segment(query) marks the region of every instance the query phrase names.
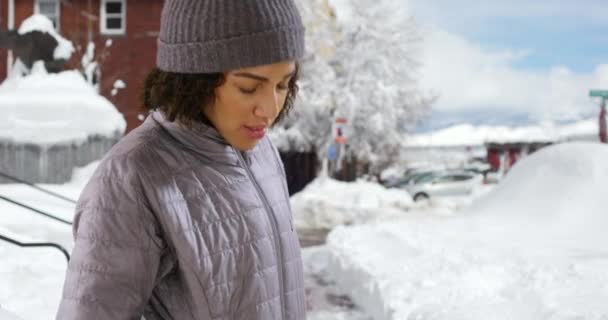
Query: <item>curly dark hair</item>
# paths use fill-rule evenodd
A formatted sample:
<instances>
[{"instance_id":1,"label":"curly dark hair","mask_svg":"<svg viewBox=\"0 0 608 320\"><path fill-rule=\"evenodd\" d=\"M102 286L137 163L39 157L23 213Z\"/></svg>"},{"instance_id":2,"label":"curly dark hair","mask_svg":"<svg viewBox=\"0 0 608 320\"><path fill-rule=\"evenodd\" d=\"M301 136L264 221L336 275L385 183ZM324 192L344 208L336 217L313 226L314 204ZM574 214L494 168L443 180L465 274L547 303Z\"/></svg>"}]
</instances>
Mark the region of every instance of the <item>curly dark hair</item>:
<instances>
[{"instance_id":1,"label":"curly dark hair","mask_svg":"<svg viewBox=\"0 0 608 320\"><path fill-rule=\"evenodd\" d=\"M211 124L204 115L201 107L209 107L215 99L215 89L225 83L225 77L224 73L193 74L166 72L155 67L147 76L144 83L144 88L141 97L142 103L148 111L158 110L163 111L169 121L177 121L187 126L191 125L202 120L207 124ZM300 65L296 64L296 70L289 82L285 105L273 123L273 126L285 118L292 108L299 88L297 84Z\"/></svg>"}]
</instances>

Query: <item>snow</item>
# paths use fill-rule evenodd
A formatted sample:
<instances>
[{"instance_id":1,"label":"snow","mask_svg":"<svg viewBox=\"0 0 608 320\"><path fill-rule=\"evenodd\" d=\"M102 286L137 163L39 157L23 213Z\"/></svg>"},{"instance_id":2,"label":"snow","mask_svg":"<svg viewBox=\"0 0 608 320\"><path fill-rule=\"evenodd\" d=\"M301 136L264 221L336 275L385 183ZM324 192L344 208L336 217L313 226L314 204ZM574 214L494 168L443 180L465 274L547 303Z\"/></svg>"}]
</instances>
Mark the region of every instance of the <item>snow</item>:
<instances>
[{"instance_id":1,"label":"snow","mask_svg":"<svg viewBox=\"0 0 608 320\"><path fill-rule=\"evenodd\" d=\"M0 264L0 304L2 308L26 320L34 320L53 319L58 307L67 265L67 261L60 251L50 248L34 248L24 249L0 240L0 254L3 258ZM0 234L12 237L24 242L32 242L49 241L58 243L71 252L73 245L71 226L60 223L43 217L9 203L0 200ZM22 185L2 184L0 188L0 195L6 196L67 220L71 220L74 212L74 204L48 195ZM74 170L72 181L62 185L38 185L72 199L77 199L81 191L100 162L94 162L83 168ZM0 309L0 320L15 320L12 318L6 318Z\"/></svg>"},{"instance_id":2,"label":"snow","mask_svg":"<svg viewBox=\"0 0 608 320\"><path fill-rule=\"evenodd\" d=\"M554 125L550 123L523 127L495 126L486 126L488 125L475 126L468 124L462 124L449 127L429 133L413 135L409 136L404 144L406 147L419 146L467 146L482 145L487 142L507 143L512 142L546 142L565 141L577 139L590 140L597 140L598 126L597 119L591 119L560 126Z\"/></svg>"},{"instance_id":3,"label":"snow","mask_svg":"<svg viewBox=\"0 0 608 320\"><path fill-rule=\"evenodd\" d=\"M566 143L545 148L519 162L500 185L463 211L450 216L412 215L393 221L335 228L328 236L327 246L330 251L328 270L331 277L350 294L354 301L376 320L393 319L422 319L426 320L455 319L530 319L608 319L608 249L604 246L608 239L608 217L605 212L608 202L604 196L608 183L608 146L590 143Z\"/></svg>"},{"instance_id":4,"label":"snow","mask_svg":"<svg viewBox=\"0 0 608 320\"><path fill-rule=\"evenodd\" d=\"M417 83L419 65L416 61L420 33L417 25L407 12L406 3L397 1L383 0L373 2L358 0L313 0L299 2L306 31L306 43L307 51L301 65L300 96L290 116L279 125L285 130L276 130L273 139L282 151L314 150L320 159L324 158L328 149L335 141L336 129L334 125L337 118L346 118L348 123L343 127L349 146L349 153L356 156L360 162L369 162L374 175L399 156L398 150L405 133L430 110L433 98L430 94L421 90Z\"/></svg>"},{"instance_id":5,"label":"snow","mask_svg":"<svg viewBox=\"0 0 608 320\"><path fill-rule=\"evenodd\" d=\"M120 79L119 79L114 82L113 87L118 89L122 89L126 88L126 85L124 81Z\"/></svg>"},{"instance_id":6,"label":"snow","mask_svg":"<svg viewBox=\"0 0 608 320\"><path fill-rule=\"evenodd\" d=\"M305 281L307 305L307 319L312 320L372 320L369 316L365 315L360 309L352 306L352 301L345 300L346 294L340 287L336 287L332 279L328 277L327 268L327 260L329 257L329 252L325 246L308 247L302 250L302 258L304 266ZM332 297L337 297L338 301L331 301Z\"/></svg>"},{"instance_id":7,"label":"snow","mask_svg":"<svg viewBox=\"0 0 608 320\"><path fill-rule=\"evenodd\" d=\"M0 112L4 115L0 119L0 139L12 141L18 143L31 143L41 145L48 145L62 143L76 143L86 141L87 137L94 136L115 137L123 134L126 128L126 120L108 100L101 96L87 83L78 71L66 71L55 74L47 74L41 62L36 62L30 75L22 77L10 77L0 85Z\"/></svg>"},{"instance_id":8,"label":"snow","mask_svg":"<svg viewBox=\"0 0 608 320\"><path fill-rule=\"evenodd\" d=\"M81 60L81 64L84 66L86 66L92 62L90 61L93 61L95 53L95 43L91 41L87 44L87 48L86 49L85 54L83 54Z\"/></svg>"},{"instance_id":9,"label":"snow","mask_svg":"<svg viewBox=\"0 0 608 320\"><path fill-rule=\"evenodd\" d=\"M348 24L352 24L355 19L354 16L352 5L348 0L330 0L329 3L334 9L339 22L346 25Z\"/></svg>"},{"instance_id":10,"label":"snow","mask_svg":"<svg viewBox=\"0 0 608 320\"><path fill-rule=\"evenodd\" d=\"M12 314L6 311L1 309L1 306L0 309L0 320L21 320Z\"/></svg>"},{"instance_id":11,"label":"snow","mask_svg":"<svg viewBox=\"0 0 608 320\"><path fill-rule=\"evenodd\" d=\"M17 32L22 35L34 31L38 31L49 34L56 40L58 44L54 51L54 59L62 59L69 60L75 49L71 41L67 40L57 33L53 25L52 21L42 14L34 14L23 21Z\"/></svg>"},{"instance_id":12,"label":"snow","mask_svg":"<svg viewBox=\"0 0 608 320\"><path fill-rule=\"evenodd\" d=\"M360 180L354 183L347 183L334 180L327 177L319 177L308 185L305 189L291 198L291 204L294 217L294 222L297 228L310 229L315 228L331 228L338 225L347 224L357 224L403 214L403 210L408 210L413 204L412 198L406 191L399 189L387 189L376 183L367 182Z\"/></svg>"},{"instance_id":13,"label":"snow","mask_svg":"<svg viewBox=\"0 0 608 320\"><path fill-rule=\"evenodd\" d=\"M322 177L291 199L297 227L333 227L324 247L303 250L303 257L309 280L330 288L322 292L308 285L311 303L322 303L323 292L335 294L348 293L358 307L351 309L327 305L320 310L311 310L310 319L347 319L369 320L400 319L440 320L515 319L529 320L546 319L565 320L575 319L604 320L608 315L608 250L604 247L608 240L608 218L603 211L608 205L603 193L608 185L608 146L591 143L565 143L545 148L518 162L499 185L474 196L472 205L461 211L445 205L438 212L434 206L412 208L411 199L401 191L389 190L370 182L343 183ZM7 257L0 266L0 295L1 307L25 320L51 319L56 311L66 266L65 259L58 251L50 249L22 249L0 242L0 255ZM0 201L0 233L9 234L24 240L45 240L58 242L70 250L72 246L70 227L40 217ZM67 219L71 218L74 205L16 185L0 185L0 192ZM43 186L75 199L96 167L96 163L74 172L72 181L68 184Z\"/></svg>"},{"instance_id":14,"label":"snow","mask_svg":"<svg viewBox=\"0 0 608 320\"><path fill-rule=\"evenodd\" d=\"M608 201L603 192L608 186L608 168L606 164L608 157L608 147L602 144L592 143L565 143L542 149L529 156L523 161L517 163L495 190L476 202L467 210L467 214L483 223L485 220L500 221L500 228L491 232L509 231L517 227L520 238L526 235L536 242L549 239L553 242L558 241L573 248L593 248L599 250L605 249L604 245L608 238L605 231L608 226L608 216L606 212ZM508 206L496 205L509 202Z\"/></svg>"},{"instance_id":15,"label":"snow","mask_svg":"<svg viewBox=\"0 0 608 320\"><path fill-rule=\"evenodd\" d=\"M119 79L115 81L113 85L113 89L111 91L111 95L114 96L118 93L118 90L126 88L126 83L120 79Z\"/></svg>"},{"instance_id":16,"label":"snow","mask_svg":"<svg viewBox=\"0 0 608 320\"><path fill-rule=\"evenodd\" d=\"M301 131L294 127L287 129L280 127L276 127L271 130L269 134L271 139L278 149L283 151L290 152L288 151L297 152L310 152L311 147L307 140L304 136Z\"/></svg>"}]
</instances>

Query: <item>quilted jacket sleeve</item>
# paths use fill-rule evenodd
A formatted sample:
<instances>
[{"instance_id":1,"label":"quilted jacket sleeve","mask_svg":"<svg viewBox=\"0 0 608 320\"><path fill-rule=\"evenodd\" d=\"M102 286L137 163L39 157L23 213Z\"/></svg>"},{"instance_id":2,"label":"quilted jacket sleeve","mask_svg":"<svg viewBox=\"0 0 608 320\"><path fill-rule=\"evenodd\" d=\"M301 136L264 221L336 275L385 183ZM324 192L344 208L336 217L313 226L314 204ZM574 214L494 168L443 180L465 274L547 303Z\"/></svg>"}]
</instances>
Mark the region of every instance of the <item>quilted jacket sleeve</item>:
<instances>
[{"instance_id":1,"label":"quilted jacket sleeve","mask_svg":"<svg viewBox=\"0 0 608 320\"><path fill-rule=\"evenodd\" d=\"M102 163L83 192L76 208L74 227L75 244L65 279L62 298L57 316L57 320L114 320L141 319L144 308L154 288L161 254L162 240L157 236L156 223L150 209L146 206L140 180L132 168L110 163Z\"/></svg>"}]
</instances>

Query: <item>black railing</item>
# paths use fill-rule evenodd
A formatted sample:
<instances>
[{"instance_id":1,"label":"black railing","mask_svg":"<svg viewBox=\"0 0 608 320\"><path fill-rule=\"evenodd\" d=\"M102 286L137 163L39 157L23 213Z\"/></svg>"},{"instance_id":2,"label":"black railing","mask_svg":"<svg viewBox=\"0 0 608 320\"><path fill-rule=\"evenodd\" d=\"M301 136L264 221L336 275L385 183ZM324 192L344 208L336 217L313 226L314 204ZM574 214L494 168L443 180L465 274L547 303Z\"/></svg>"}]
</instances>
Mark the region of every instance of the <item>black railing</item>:
<instances>
[{"instance_id":1,"label":"black railing","mask_svg":"<svg viewBox=\"0 0 608 320\"><path fill-rule=\"evenodd\" d=\"M37 190L50 195L57 198L64 200L71 203L76 204L76 201L72 199L66 197L62 195L49 190L38 186L30 182L26 181L5 173L4 172L0 172L0 177L3 177L14 182L15 182L26 185Z\"/></svg>"},{"instance_id":2,"label":"black railing","mask_svg":"<svg viewBox=\"0 0 608 320\"><path fill-rule=\"evenodd\" d=\"M72 222L58 217L40 210L29 206L20 202L4 196L0 195L0 199L11 203L31 211L41 215L60 222L68 225L72 225Z\"/></svg>"},{"instance_id":3,"label":"black railing","mask_svg":"<svg viewBox=\"0 0 608 320\"><path fill-rule=\"evenodd\" d=\"M70 256L68 252L65 248L58 244L54 243L24 243L9 237L0 234L0 240L2 240L13 244L22 247L30 248L33 247L46 247L55 248L61 251L66 258L69 263L70 257Z\"/></svg>"},{"instance_id":4,"label":"black railing","mask_svg":"<svg viewBox=\"0 0 608 320\"><path fill-rule=\"evenodd\" d=\"M50 242L40 242L26 243L0 234L0 240L2 240L21 247L28 248L43 247L59 249L69 262L70 256L67 250L59 244ZM0 200L3 200L28 210L35 213L62 223L68 225L72 225L72 222L32 207L28 205L8 197L0 195ZM77 202L59 194L35 185L34 184L20 179L2 172L0 172L0 177L3 177L17 183L26 185L37 190L52 196L74 204Z\"/></svg>"}]
</instances>

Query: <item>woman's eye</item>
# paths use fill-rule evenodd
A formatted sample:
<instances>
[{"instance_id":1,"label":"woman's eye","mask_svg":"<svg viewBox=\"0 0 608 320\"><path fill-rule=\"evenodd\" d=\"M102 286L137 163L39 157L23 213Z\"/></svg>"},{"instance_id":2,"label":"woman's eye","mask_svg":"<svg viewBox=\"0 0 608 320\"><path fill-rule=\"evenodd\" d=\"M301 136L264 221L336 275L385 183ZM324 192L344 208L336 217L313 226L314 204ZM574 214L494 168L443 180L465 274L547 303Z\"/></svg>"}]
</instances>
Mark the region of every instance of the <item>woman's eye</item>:
<instances>
[{"instance_id":1,"label":"woman's eye","mask_svg":"<svg viewBox=\"0 0 608 320\"><path fill-rule=\"evenodd\" d=\"M281 84L277 85L277 88L280 90L286 90L288 89L288 85L286 84Z\"/></svg>"},{"instance_id":2,"label":"woman's eye","mask_svg":"<svg viewBox=\"0 0 608 320\"><path fill-rule=\"evenodd\" d=\"M244 94L251 94L255 93L256 89L255 87L250 89L246 88L243 88L239 87L239 90Z\"/></svg>"}]
</instances>

